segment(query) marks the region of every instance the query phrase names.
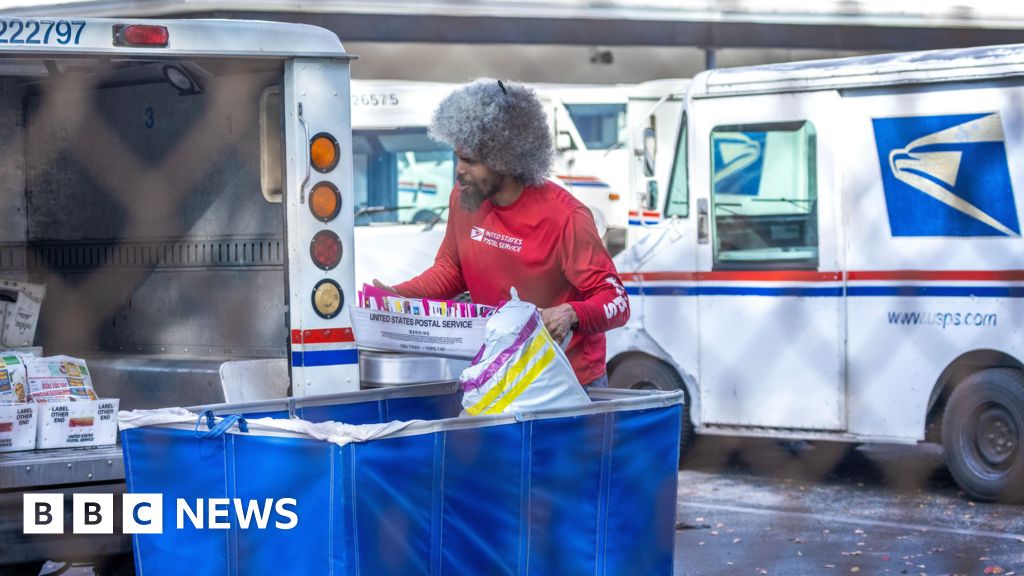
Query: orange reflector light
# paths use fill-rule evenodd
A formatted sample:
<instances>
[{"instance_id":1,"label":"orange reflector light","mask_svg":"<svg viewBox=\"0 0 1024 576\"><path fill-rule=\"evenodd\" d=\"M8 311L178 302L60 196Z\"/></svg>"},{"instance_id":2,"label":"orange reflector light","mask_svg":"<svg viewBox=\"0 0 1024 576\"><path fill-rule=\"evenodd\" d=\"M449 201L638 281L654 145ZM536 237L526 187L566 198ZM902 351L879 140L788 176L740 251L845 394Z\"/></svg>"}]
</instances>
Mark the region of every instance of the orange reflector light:
<instances>
[{"instance_id":1,"label":"orange reflector light","mask_svg":"<svg viewBox=\"0 0 1024 576\"><path fill-rule=\"evenodd\" d=\"M167 47L169 40L169 34L167 28L163 26L134 24L135 25L118 25L114 26L114 45L121 46L162 47Z\"/></svg>"},{"instance_id":2,"label":"orange reflector light","mask_svg":"<svg viewBox=\"0 0 1024 576\"><path fill-rule=\"evenodd\" d=\"M333 169L337 164L339 160L339 147L337 141L330 135L326 133L321 133L316 135L311 139L310 146L310 162L315 169L320 172L327 172Z\"/></svg>"},{"instance_id":3,"label":"orange reflector light","mask_svg":"<svg viewBox=\"0 0 1024 576\"><path fill-rule=\"evenodd\" d=\"M616 201L620 200L621 196L617 193L609 193L608 197L610 201Z\"/></svg>"},{"instance_id":4,"label":"orange reflector light","mask_svg":"<svg viewBox=\"0 0 1024 576\"><path fill-rule=\"evenodd\" d=\"M309 196L309 206L314 216L319 220L326 222L333 220L339 213L341 206L341 198L340 194L335 186L328 182L321 182L315 185Z\"/></svg>"},{"instance_id":5,"label":"orange reflector light","mask_svg":"<svg viewBox=\"0 0 1024 576\"><path fill-rule=\"evenodd\" d=\"M327 319L335 317L343 307L344 298L339 286L335 281L329 279L325 279L316 284L313 290L312 297L312 302L315 312L320 316Z\"/></svg>"},{"instance_id":6,"label":"orange reflector light","mask_svg":"<svg viewBox=\"0 0 1024 576\"><path fill-rule=\"evenodd\" d=\"M327 230L322 230L313 237L310 248L310 253L315 265L324 270L329 270L337 266L340 261L342 254L342 245L340 239L333 231Z\"/></svg>"}]
</instances>

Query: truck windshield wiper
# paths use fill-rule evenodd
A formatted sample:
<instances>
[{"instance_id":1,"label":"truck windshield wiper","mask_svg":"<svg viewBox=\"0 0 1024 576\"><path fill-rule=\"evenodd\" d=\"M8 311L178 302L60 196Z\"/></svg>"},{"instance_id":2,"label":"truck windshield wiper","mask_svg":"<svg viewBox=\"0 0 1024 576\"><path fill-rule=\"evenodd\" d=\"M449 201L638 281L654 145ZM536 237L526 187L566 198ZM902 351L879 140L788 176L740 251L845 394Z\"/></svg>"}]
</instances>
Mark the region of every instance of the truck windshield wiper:
<instances>
[{"instance_id":1,"label":"truck windshield wiper","mask_svg":"<svg viewBox=\"0 0 1024 576\"><path fill-rule=\"evenodd\" d=\"M806 204L812 201L809 199L781 198L752 198L752 202L782 202L791 204L798 208L804 208Z\"/></svg>"},{"instance_id":2,"label":"truck windshield wiper","mask_svg":"<svg viewBox=\"0 0 1024 576\"><path fill-rule=\"evenodd\" d=\"M358 208L355 213L356 217L369 214L374 214L391 212L406 209L416 208L412 206L365 206L367 207Z\"/></svg>"}]
</instances>

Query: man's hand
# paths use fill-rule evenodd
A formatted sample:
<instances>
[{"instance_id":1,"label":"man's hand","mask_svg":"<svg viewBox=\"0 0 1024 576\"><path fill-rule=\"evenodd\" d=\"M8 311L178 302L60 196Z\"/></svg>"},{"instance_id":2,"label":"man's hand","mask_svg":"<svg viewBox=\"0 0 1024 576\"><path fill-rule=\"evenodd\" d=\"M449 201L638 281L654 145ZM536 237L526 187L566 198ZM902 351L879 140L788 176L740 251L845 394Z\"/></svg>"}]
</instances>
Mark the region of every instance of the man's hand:
<instances>
[{"instance_id":1,"label":"man's hand","mask_svg":"<svg viewBox=\"0 0 1024 576\"><path fill-rule=\"evenodd\" d=\"M541 317L545 327L555 341L560 345L570 330L577 326L579 320L573 307L566 303L554 307L541 310Z\"/></svg>"},{"instance_id":2,"label":"man's hand","mask_svg":"<svg viewBox=\"0 0 1024 576\"><path fill-rule=\"evenodd\" d=\"M394 294L398 295L398 292L392 287L384 284L377 279L373 279L372 282L374 287L385 290Z\"/></svg>"}]
</instances>

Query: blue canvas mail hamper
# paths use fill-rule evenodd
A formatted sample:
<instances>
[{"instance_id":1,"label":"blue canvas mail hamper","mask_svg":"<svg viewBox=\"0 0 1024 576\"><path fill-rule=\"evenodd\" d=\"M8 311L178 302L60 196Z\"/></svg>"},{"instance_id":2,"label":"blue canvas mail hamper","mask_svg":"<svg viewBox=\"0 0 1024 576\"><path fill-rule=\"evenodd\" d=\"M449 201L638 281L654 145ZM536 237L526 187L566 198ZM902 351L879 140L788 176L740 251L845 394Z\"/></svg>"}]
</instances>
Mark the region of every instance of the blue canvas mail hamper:
<instances>
[{"instance_id":1,"label":"blue canvas mail hamper","mask_svg":"<svg viewBox=\"0 0 1024 576\"><path fill-rule=\"evenodd\" d=\"M459 418L461 393L456 382L315 397L176 410L181 421L123 429L122 436L129 492L163 494L163 534L134 536L136 567L141 576L367 575L668 575L672 574L681 392L591 390L592 403L577 408ZM186 516L183 529L176 529L176 502L180 497L191 503L212 498L255 500L294 498L298 522L292 530L274 529L274 520L288 520L272 514L267 529L241 529L232 511L229 529L196 529ZM308 433L280 430L339 426L330 421L345 423L344 429L373 439L349 442L344 438L318 439Z\"/></svg>"}]
</instances>

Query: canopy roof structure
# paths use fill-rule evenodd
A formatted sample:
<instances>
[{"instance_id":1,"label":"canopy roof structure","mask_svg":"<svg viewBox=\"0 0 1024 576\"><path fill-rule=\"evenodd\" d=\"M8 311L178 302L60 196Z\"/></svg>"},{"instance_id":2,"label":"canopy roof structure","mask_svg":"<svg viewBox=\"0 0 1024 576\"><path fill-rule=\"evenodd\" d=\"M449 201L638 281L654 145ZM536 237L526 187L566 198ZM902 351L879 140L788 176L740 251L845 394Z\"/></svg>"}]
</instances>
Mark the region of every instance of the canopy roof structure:
<instances>
[{"instance_id":1,"label":"canopy roof structure","mask_svg":"<svg viewBox=\"0 0 1024 576\"><path fill-rule=\"evenodd\" d=\"M549 44L621 46L690 46L708 49L760 47L854 51L896 51L1018 43L1024 39L1024 5L996 0L932 0L823 0L816 2L792 0L396 0L325 0L313 2L270 0L10 0L2 4L1 15L124 17L191 17L271 20L314 24L332 30L345 41L398 42Z\"/></svg>"}]
</instances>

